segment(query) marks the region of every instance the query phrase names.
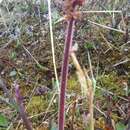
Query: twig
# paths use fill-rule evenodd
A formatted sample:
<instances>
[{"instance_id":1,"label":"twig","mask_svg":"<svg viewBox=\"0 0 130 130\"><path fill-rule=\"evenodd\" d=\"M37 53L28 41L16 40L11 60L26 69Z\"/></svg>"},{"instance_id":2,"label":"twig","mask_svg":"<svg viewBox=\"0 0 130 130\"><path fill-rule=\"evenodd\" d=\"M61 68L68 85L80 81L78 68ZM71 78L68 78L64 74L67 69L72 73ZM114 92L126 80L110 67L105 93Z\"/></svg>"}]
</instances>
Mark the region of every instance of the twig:
<instances>
[{"instance_id":1,"label":"twig","mask_svg":"<svg viewBox=\"0 0 130 130\"><path fill-rule=\"evenodd\" d=\"M54 93L49 104L47 108L44 116L42 120L43 122L45 120L46 116L46 115L48 112L54 100L56 95L57 95L57 92L54 92Z\"/></svg>"},{"instance_id":2,"label":"twig","mask_svg":"<svg viewBox=\"0 0 130 130\"><path fill-rule=\"evenodd\" d=\"M120 30L110 27L106 26L95 22L89 20L87 21L91 24L93 24L100 27L111 30L121 33L125 34L127 32Z\"/></svg>"},{"instance_id":3,"label":"twig","mask_svg":"<svg viewBox=\"0 0 130 130\"><path fill-rule=\"evenodd\" d=\"M35 58L24 45L22 45L23 49L28 53L38 66L40 66L42 69L47 70L49 69L46 67L41 66L41 65Z\"/></svg>"},{"instance_id":4,"label":"twig","mask_svg":"<svg viewBox=\"0 0 130 130\"><path fill-rule=\"evenodd\" d=\"M81 13L122 13L122 11L118 10L105 10L101 11L81 11Z\"/></svg>"},{"instance_id":5,"label":"twig","mask_svg":"<svg viewBox=\"0 0 130 130\"><path fill-rule=\"evenodd\" d=\"M105 89L98 86L96 86L96 88L101 90L102 91L107 93L113 96L115 96L123 100L128 102L128 99L125 98L121 96L116 95L116 94L111 92L111 91Z\"/></svg>"},{"instance_id":6,"label":"twig","mask_svg":"<svg viewBox=\"0 0 130 130\"><path fill-rule=\"evenodd\" d=\"M79 11L84 14L88 13L86 14L93 13L111 13L109 14L114 13L120 13L122 17L122 11L118 10L109 10L97 11L99 10L95 11L97 10L93 11L88 11L90 10L86 11ZM63 20L66 18L62 17L56 21L55 24L56 24L63 21Z\"/></svg>"},{"instance_id":7,"label":"twig","mask_svg":"<svg viewBox=\"0 0 130 130\"><path fill-rule=\"evenodd\" d=\"M115 67L119 65L127 63L129 61L130 61L130 59L128 59L128 58L124 60L117 63L112 66Z\"/></svg>"},{"instance_id":8,"label":"twig","mask_svg":"<svg viewBox=\"0 0 130 130\"><path fill-rule=\"evenodd\" d=\"M2 49L4 49L10 45L12 42L13 44L13 40L12 39L10 40L6 43L0 48L0 52L4 50Z\"/></svg>"}]
</instances>

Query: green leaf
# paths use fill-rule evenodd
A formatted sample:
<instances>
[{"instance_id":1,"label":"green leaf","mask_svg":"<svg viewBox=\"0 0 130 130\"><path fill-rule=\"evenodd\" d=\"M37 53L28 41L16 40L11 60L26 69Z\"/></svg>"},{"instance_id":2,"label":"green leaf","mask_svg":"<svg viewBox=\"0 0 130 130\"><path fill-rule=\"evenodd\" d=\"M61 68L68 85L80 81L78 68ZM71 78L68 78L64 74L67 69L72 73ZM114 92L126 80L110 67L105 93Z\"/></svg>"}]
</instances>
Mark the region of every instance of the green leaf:
<instances>
[{"instance_id":1,"label":"green leaf","mask_svg":"<svg viewBox=\"0 0 130 130\"><path fill-rule=\"evenodd\" d=\"M16 52L12 52L10 55L10 58L13 60L17 59L16 58Z\"/></svg>"},{"instance_id":2,"label":"green leaf","mask_svg":"<svg viewBox=\"0 0 130 130\"><path fill-rule=\"evenodd\" d=\"M55 22L59 19L60 19L61 16L60 15L58 11L57 10L53 10L52 15L52 23L55 24Z\"/></svg>"},{"instance_id":3,"label":"green leaf","mask_svg":"<svg viewBox=\"0 0 130 130\"><path fill-rule=\"evenodd\" d=\"M9 76L12 77L16 76L17 72L14 70L10 72Z\"/></svg>"},{"instance_id":4,"label":"green leaf","mask_svg":"<svg viewBox=\"0 0 130 130\"><path fill-rule=\"evenodd\" d=\"M44 70L48 70L48 68L41 65L42 64L37 63L36 65L39 69Z\"/></svg>"},{"instance_id":5,"label":"green leaf","mask_svg":"<svg viewBox=\"0 0 130 130\"><path fill-rule=\"evenodd\" d=\"M16 48L18 48L21 44L21 43L18 39L16 42Z\"/></svg>"},{"instance_id":6,"label":"green leaf","mask_svg":"<svg viewBox=\"0 0 130 130\"><path fill-rule=\"evenodd\" d=\"M119 122L116 124L116 130L125 130L126 128L126 127L123 123Z\"/></svg>"},{"instance_id":7,"label":"green leaf","mask_svg":"<svg viewBox=\"0 0 130 130\"><path fill-rule=\"evenodd\" d=\"M41 12L45 13L46 12L47 12L48 9L47 4L44 0L42 1L41 2L40 6Z\"/></svg>"},{"instance_id":8,"label":"green leaf","mask_svg":"<svg viewBox=\"0 0 130 130\"><path fill-rule=\"evenodd\" d=\"M9 121L8 120L4 115L0 114L0 127L8 127Z\"/></svg>"},{"instance_id":9,"label":"green leaf","mask_svg":"<svg viewBox=\"0 0 130 130\"><path fill-rule=\"evenodd\" d=\"M53 77L52 82L53 86L53 90L57 90L58 92L59 86L59 81L56 81Z\"/></svg>"},{"instance_id":10,"label":"green leaf","mask_svg":"<svg viewBox=\"0 0 130 130\"><path fill-rule=\"evenodd\" d=\"M51 126L51 130L58 130L56 123L52 122Z\"/></svg>"},{"instance_id":11,"label":"green leaf","mask_svg":"<svg viewBox=\"0 0 130 130\"><path fill-rule=\"evenodd\" d=\"M86 49L93 49L94 47L92 43L90 43L88 42L84 45Z\"/></svg>"}]
</instances>

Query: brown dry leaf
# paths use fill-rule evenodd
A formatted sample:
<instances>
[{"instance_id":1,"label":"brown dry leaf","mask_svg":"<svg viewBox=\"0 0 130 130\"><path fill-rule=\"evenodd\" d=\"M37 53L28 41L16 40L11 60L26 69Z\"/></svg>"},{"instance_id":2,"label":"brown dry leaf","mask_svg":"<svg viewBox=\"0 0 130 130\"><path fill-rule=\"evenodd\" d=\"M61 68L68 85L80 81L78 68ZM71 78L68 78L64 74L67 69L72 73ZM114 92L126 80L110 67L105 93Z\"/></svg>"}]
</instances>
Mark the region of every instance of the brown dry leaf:
<instances>
[{"instance_id":1,"label":"brown dry leaf","mask_svg":"<svg viewBox=\"0 0 130 130\"><path fill-rule=\"evenodd\" d=\"M41 126L43 127L39 127L35 130L48 130L48 128L46 127Z\"/></svg>"}]
</instances>

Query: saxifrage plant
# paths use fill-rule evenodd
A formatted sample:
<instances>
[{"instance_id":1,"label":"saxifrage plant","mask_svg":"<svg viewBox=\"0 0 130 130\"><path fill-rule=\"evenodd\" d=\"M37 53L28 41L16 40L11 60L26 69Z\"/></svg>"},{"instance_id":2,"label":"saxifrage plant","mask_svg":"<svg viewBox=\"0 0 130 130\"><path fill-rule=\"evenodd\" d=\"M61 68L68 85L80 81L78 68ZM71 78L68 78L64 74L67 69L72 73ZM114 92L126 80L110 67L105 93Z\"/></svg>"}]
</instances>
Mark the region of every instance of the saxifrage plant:
<instances>
[{"instance_id":1,"label":"saxifrage plant","mask_svg":"<svg viewBox=\"0 0 130 130\"><path fill-rule=\"evenodd\" d=\"M79 12L76 11L76 9L78 6L82 6L82 5L84 1L85 0L66 0L64 4L65 8L64 7L66 15L65 17L67 21L66 35L65 40L64 54L62 66L61 75L60 89L60 93L59 110L59 115L58 126L58 130L64 130L65 114L65 92L67 84L68 68L70 52L71 52L72 42L74 30L75 22L76 20L79 16Z\"/></svg>"}]
</instances>

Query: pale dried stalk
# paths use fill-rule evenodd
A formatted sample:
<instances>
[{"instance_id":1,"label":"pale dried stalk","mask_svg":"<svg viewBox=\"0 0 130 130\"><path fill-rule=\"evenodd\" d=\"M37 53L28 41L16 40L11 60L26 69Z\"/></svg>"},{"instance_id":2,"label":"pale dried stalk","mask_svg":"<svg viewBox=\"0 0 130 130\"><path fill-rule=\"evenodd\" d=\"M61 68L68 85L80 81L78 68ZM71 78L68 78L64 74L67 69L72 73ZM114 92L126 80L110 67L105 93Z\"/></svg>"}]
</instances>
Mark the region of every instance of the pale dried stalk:
<instances>
[{"instance_id":1,"label":"pale dried stalk","mask_svg":"<svg viewBox=\"0 0 130 130\"><path fill-rule=\"evenodd\" d=\"M88 90L88 96L89 106L90 120L90 130L94 130L94 113L93 115L94 111L94 94L93 85L92 81L89 77L86 69L84 67L84 70L87 82Z\"/></svg>"},{"instance_id":2,"label":"pale dried stalk","mask_svg":"<svg viewBox=\"0 0 130 130\"><path fill-rule=\"evenodd\" d=\"M122 11L118 10L104 10L100 11L96 10L98 11L94 10L96 11L92 10L91 11L87 10L89 11L80 11L83 13L122 13Z\"/></svg>"},{"instance_id":3,"label":"pale dried stalk","mask_svg":"<svg viewBox=\"0 0 130 130\"><path fill-rule=\"evenodd\" d=\"M87 84L85 76L83 71L78 61L74 52L72 52L71 55L71 57L73 61L73 63L77 70L77 74L79 82L80 82L81 88L81 93L82 91L83 96L87 96L87 91L88 87L87 89Z\"/></svg>"},{"instance_id":4,"label":"pale dried stalk","mask_svg":"<svg viewBox=\"0 0 130 130\"><path fill-rule=\"evenodd\" d=\"M89 106L90 120L90 130L94 130L94 105L93 101L94 99L94 95L92 87L92 85L89 90Z\"/></svg>"},{"instance_id":5,"label":"pale dried stalk","mask_svg":"<svg viewBox=\"0 0 130 130\"><path fill-rule=\"evenodd\" d=\"M77 70L78 77L81 87L82 92L84 95L85 96L88 98L89 106L90 120L90 130L94 130L94 121L93 117L94 105L93 101L94 99L94 93L92 81L89 77L87 73L87 71L85 68L84 71L82 69L78 61L74 52L72 52L71 55L73 62Z\"/></svg>"},{"instance_id":6,"label":"pale dried stalk","mask_svg":"<svg viewBox=\"0 0 130 130\"><path fill-rule=\"evenodd\" d=\"M92 21L88 20L89 23L100 27L114 31L125 34L125 31L116 29L111 27L100 24Z\"/></svg>"},{"instance_id":7,"label":"pale dried stalk","mask_svg":"<svg viewBox=\"0 0 130 130\"><path fill-rule=\"evenodd\" d=\"M51 14L51 1L49 0L47 0L48 4L48 8L49 20L50 36L51 44L52 53L52 57L54 70L56 82L56 84L58 88L58 93L60 91L59 84L59 82L57 70L56 67L57 69L56 64L55 51L54 44L53 31L52 21Z\"/></svg>"}]
</instances>

